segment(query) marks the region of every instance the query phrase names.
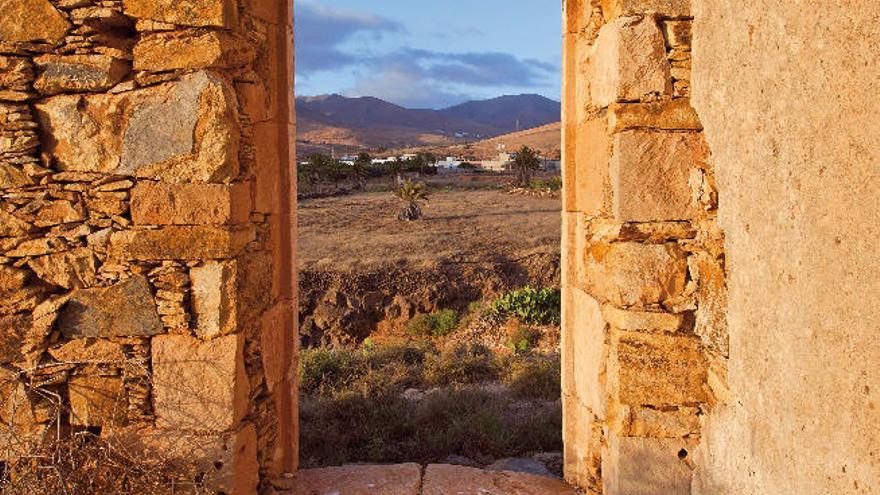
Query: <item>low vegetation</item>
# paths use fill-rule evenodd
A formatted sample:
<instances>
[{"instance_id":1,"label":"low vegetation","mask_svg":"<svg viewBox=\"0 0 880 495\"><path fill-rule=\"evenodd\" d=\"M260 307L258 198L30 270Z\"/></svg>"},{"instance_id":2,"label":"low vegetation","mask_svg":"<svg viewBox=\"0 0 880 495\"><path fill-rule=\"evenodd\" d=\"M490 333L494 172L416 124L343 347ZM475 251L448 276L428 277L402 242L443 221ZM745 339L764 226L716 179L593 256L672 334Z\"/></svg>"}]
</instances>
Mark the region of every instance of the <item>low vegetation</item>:
<instances>
[{"instance_id":1,"label":"low vegetation","mask_svg":"<svg viewBox=\"0 0 880 495\"><path fill-rule=\"evenodd\" d=\"M459 319L457 312L451 309L446 309L430 314L419 314L408 322L407 327L407 334L414 336L423 336L442 337L450 334L458 327Z\"/></svg>"},{"instance_id":2,"label":"low vegetation","mask_svg":"<svg viewBox=\"0 0 880 495\"><path fill-rule=\"evenodd\" d=\"M428 201L429 195L427 187L424 183L416 182L407 179L399 184L394 191L394 195L404 204L398 215L398 219L402 221L414 221L420 219L422 215L422 204Z\"/></svg>"},{"instance_id":3,"label":"low vegetation","mask_svg":"<svg viewBox=\"0 0 880 495\"><path fill-rule=\"evenodd\" d=\"M481 345L457 343L441 350L428 340L391 344L375 344L369 341L359 350L311 349L302 352L301 367L303 401L301 413L301 460L305 466L333 465L354 462L392 463L405 461L440 462L450 455L462 455L479 461L561 449L561 411L559 403L559 359L533 355L496 355Z\"/></svg>"},{"instance_id":4,"label":"low vegetation","mask_svg":"<svg viewBox=\"0 0 880 495\"><path fill-rule=\"evenodd\" d=\"M531 287L526 287L507 293L498 299L492 307L492 311L500 317L515 317L525 323L544 325L558 325L561 317L561 295L559 289L553 288L544 288L538 289Z\"/></svg>"}]
</instances>

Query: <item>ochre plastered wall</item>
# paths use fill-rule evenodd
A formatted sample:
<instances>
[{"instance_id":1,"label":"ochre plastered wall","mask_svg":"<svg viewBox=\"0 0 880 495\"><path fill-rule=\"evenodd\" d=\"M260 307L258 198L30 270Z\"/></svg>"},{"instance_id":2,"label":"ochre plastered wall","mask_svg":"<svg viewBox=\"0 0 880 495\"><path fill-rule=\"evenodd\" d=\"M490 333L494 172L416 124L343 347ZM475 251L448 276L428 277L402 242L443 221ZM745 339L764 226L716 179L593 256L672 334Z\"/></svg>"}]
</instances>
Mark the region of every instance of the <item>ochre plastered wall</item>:
<instances>
[{"instance_id":1,"label":"ochre plastered wall","mask_svg":"<svg viewBox=\"0 0 880 495\"><path fill-rule=\"evenodd\" d=\"M564 131L563 306L562 343L565 464L566 479L594 493L614 495L674 495L691 493L695 452L702 437L701 421L726 396L725 373L728 348L724 313L726 302L724 239L716 221L718 200L711 157L698 115L690 103L693 16L688 1L569 0L564 3L563 127Z\"/></svg>"},{"instance_id":2,"label":"ochre plastered wall","mask_svg":"<svg viewBox=\"0 0 880 495\"><path fill-rule=\"evenodd\" d=\"M880 126L877 94L880 88L880 12L876 1L775 1L696 0L692 92L712 151L720 198L719 221L725 231L729 289L730 403L708 415L695 494L880 494L880 399L880 250L876 241L880 236Z\"/></svg>"},{"instance_id":3,"label":"ochre plastered wall","mask_svg":"<svg viewBox=\"0 0 880 495\"><path fill-rule=\"evenodd\" d=\"M204 482L218 491L251 494L261 482L294 470L297 462L296 358L295 207L293 71L293 2L278 0L0 0L0 341L0 372L3 404L0 408L0 457L10 463L39 444L84 429L109 437L132 437L148 456L163 453L205 465Z\"/></svg>"}]
</instances>

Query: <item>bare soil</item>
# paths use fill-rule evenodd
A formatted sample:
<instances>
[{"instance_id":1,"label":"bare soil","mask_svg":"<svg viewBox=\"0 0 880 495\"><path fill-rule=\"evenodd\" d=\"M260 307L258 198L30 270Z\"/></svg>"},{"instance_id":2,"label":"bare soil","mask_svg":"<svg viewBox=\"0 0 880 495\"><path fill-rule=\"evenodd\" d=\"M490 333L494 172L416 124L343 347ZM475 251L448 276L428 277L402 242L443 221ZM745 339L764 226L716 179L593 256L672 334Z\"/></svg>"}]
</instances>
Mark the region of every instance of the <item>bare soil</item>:
<instances>
[{"instance_id":1,"label":"bare soil","mask_svg":"<svg viewBox=\"0 0 880 495\"><path fill-rule=\"evenodd\" d=\"M300 201L299 207L299 246L301 329L304 345L335 344L356 344L375 333L396 333L413 315L448 308L464 310L469 303L496 296L503 292L527 285L538 287L559 285L560 199L512 195L493 190L434 192L424 209L424 218L416 222L401 222L396 219L400 203L388 191Z\"/></svg>"}]
</instances>

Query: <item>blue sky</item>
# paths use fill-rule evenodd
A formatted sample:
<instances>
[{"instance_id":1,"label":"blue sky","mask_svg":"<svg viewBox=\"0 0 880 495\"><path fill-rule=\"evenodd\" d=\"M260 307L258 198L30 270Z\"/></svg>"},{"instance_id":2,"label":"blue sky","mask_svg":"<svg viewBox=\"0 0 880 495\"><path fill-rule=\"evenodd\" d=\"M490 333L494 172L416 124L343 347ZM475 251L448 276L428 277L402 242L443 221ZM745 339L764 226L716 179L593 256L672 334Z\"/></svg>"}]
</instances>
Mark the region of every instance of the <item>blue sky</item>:
<instances>
[{"instance_id":1,"label":"blue sky","mask_svg":"<svg viewBox=\"0 0 880 495\"><path fill-rule=\"evenodd\" d=\"M296 0L297 95L338 93L348 96L375 96L411 108L442 108L469 100L489 98L506 94L536 93L558 100L560 96L561 26L560 2L552 0Z\"/></svg>"}]
</instances>

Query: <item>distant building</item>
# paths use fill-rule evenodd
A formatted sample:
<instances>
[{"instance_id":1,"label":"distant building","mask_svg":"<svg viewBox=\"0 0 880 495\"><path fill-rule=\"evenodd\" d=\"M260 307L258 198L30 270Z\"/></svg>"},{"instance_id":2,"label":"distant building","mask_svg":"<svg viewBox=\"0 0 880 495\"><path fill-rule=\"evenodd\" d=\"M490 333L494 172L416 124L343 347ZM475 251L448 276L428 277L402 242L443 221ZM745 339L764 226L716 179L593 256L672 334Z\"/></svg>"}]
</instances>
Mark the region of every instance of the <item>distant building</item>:
<instances>
[{"instance_id":1,"label":"distant building","mask_svg":"<svg viewBox=\"0 0 880 495\"><path fill-rule=\"evenodd\" d=\"M495 160L485 160L478 162L479 166L485 170L496 172L503 172L509 170L511 161L513 160L514 154L501 151Z\"/></svg>"},{"instance_id":2,"label":"distant building","mask_svg":"<svg viewBox=\"0 0 880 495\"><path fill-rule=\"evenodd\" d=\"M447 157L443 160L438 160L435 165L437 169L438 174L444 174L455 173L461 171L460 166L463 162L461 159L454 157Z\"/></svg>"},{"instance_id":3,"label":"distant building","mask_svg":"<svg viewBox=\"0 0 880 495\"><path fill-rule=\"evenodd\" d=\"M561 160L554 160L542 159L541 166L542 170L550 172L561 172Z\"/></svg>"}]
</instances>

